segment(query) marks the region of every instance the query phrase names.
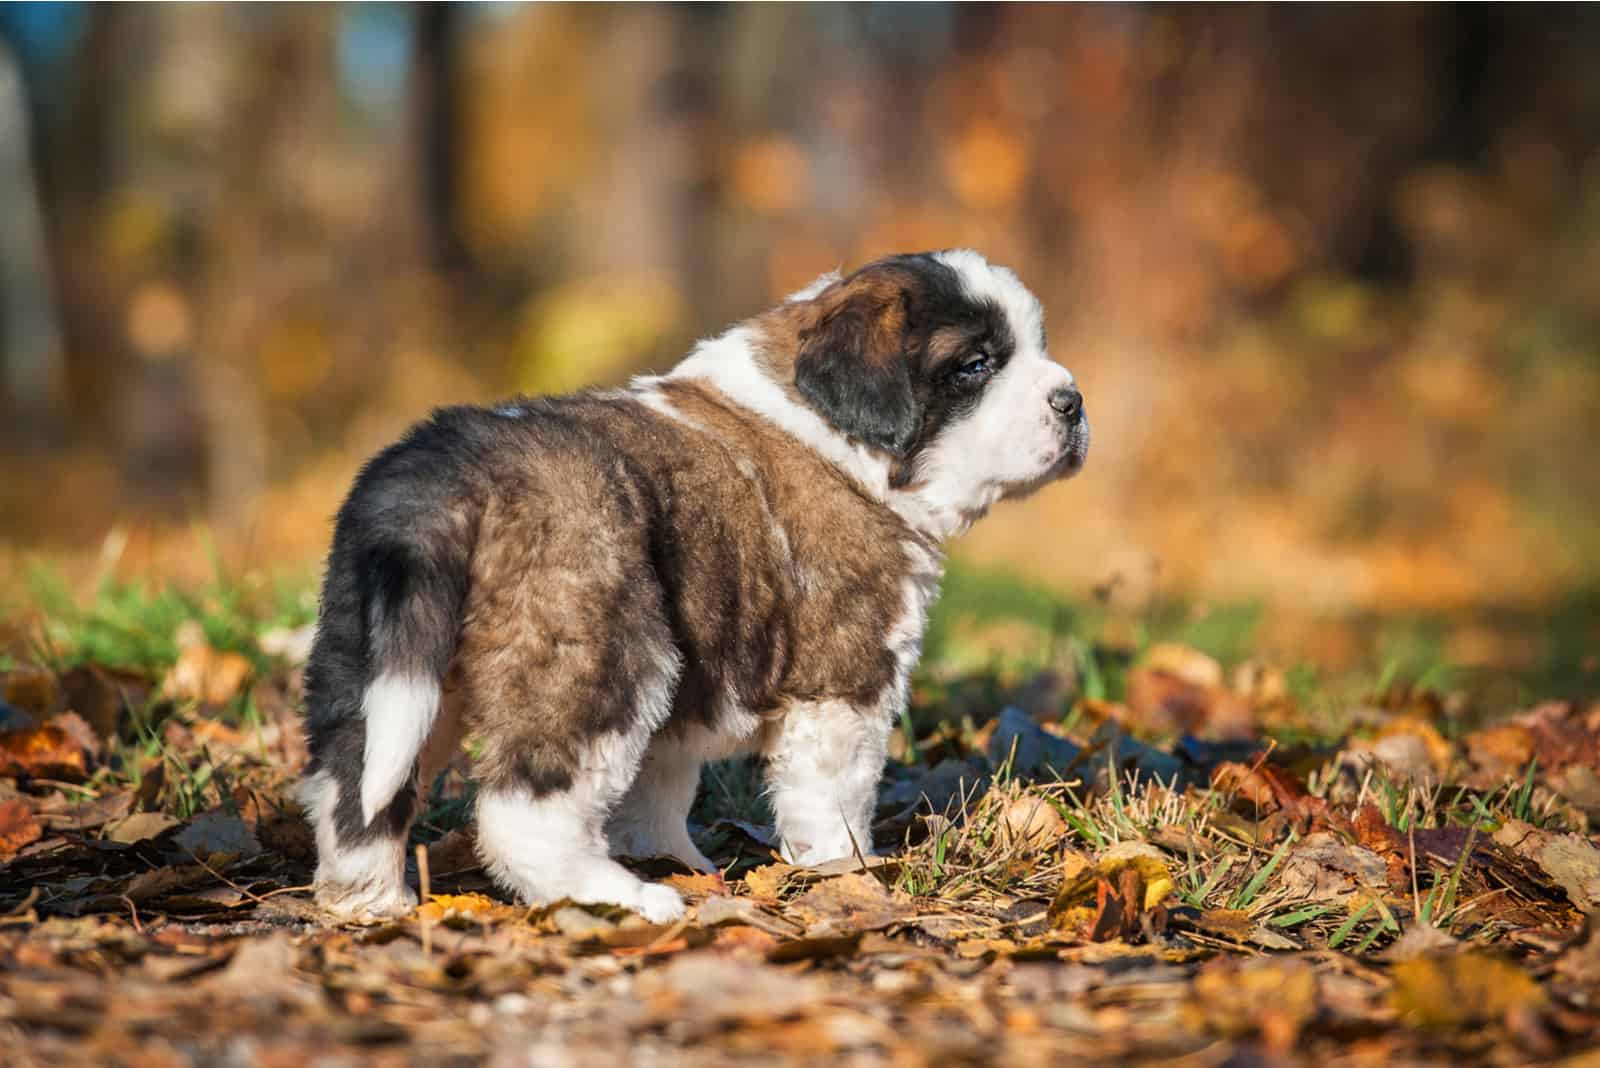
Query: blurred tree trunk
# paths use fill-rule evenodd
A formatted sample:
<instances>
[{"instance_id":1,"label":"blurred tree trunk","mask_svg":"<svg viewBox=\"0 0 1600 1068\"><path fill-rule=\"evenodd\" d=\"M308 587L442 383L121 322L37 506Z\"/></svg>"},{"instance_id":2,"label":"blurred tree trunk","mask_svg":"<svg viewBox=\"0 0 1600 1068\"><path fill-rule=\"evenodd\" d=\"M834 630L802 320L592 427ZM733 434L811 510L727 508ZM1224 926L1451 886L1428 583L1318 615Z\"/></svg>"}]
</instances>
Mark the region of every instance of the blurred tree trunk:
<instances>
[{"instance_id":1,"label":"blurred tree trunk","mask_svg":"<svg viewBox=\"0 0 1600 1068\"><path fill-rule=\"evenodd\" d=\"M9 221L0 231L0 389L0 399L12 414L7 426L37 440L58 434L64 421L63 360L52 281L30 150L31 141L27 104L18 65L8 49L0 43L0 205L5 205Z\"/></svg>"},{"instance_id":2,"label":"blurred tree trunk","mask_svg":"<svg viewBox=\"0 0 1600 1068\"><path fill-rule=\"evenodd\" d=\"M433 2L419 5L415 30L413 102L414 135L418 160L418 182L430 263L434 270L447 277L470 275L474 270L463 234L460 171L463 152L461 41L463 8L455 4Z\"/></svg>"},{"instance_id":3,"label":"blurred tree trunk","mask_svg":"<svg viewBox=\"0 0 1600 1068\"><path fill-rule=\"evenodd\" d=\"M603 234L580 242L578 255L587 274L654 275L681 282L691 321L710 323L718 291L711 244L717 129L715 61L722 14L688 5L651 6L608 9L604 51L597 59L614 148L604 185Z\"/></svg>"},{"instance_id":4,"label":"blurred tree trunk","mask_svg":"<svg viewBox=\"0 0 1600 1068\"><path fill-rule=\"evenodd\" d=\"M206 501L213 527L236 535L250 526L267 481L269 436L262 373L269 332L289 313L293 296L315 269L298 245L317 224L316 168L327 166L337 107L333 39L336 11L316 5L272 10L271 20L247 28L248 13L235 12L231 21L241 47L235 56L238 81L231 122L219 134L216 163L222 197L207 222L207 261L202 284L204 314L201 377L207 420ZM320 241L337 241L335 230L318 235Z\"/></svg>"}]
</instances>

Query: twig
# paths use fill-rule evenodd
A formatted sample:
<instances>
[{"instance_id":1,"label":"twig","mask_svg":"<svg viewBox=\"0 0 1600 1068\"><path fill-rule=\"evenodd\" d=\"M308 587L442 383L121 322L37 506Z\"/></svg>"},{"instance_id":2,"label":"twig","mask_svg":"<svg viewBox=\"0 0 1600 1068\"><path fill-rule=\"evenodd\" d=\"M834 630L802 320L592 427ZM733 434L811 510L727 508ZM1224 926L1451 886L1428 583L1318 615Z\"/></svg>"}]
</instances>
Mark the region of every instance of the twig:
<instances>
[{"instance_id":1,"label":"twig","mask_svg":"<svg viewBox=\"0 0 1600 1068\"><path fill-rule=\"evenodd\" d=\"M200 857L193 849L189 847L186 851L192 859L214 877L245 896L257 904L264 904L266 899L257 895L245 887L235 882L214 868L205 860ZM282 888L275 892L282 892L286 889L306 889L305 888Z\"/></svg>"},{"instance_id":2,"label":"twig","mask_svg":"<svg viewBox=\"0 0 1600 1068\"><path fill-rule=\"evenodd\" d=\"M415 852L419 876L421 904L426 905L431 896L430 875L428 858L426 846L419 843L415 848ZM422 945L425 958L431 960L431 949L432 945L431 932L432 923L430 915L419 908L417 915L419 920Z\"/></svg>"},{"instance_id":3,"label":"twig","mask_svg":"<svg viewBox=\"0 0 1600 1068\"><path fill-rule=\"evenodd\" d=\"M122 901L126 903L130 909L131 921L135 930L139 934L143 936L144 932L134 901L126 894L120 895Z\"/></svg>"}]
</instances>

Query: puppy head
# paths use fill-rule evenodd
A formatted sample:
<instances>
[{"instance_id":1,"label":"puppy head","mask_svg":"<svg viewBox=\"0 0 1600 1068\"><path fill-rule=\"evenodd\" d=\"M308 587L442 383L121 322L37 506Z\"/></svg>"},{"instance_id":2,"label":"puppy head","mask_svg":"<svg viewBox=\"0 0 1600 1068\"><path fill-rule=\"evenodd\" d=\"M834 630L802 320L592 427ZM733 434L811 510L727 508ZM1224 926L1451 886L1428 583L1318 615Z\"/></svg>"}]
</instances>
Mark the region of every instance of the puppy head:
<instances>
[{"instance_id":1,"label":"puppy head","mask_svg":"<svg viewBox=\"0 0 1600 1068\"><path fill-rule=\"evenodd\" d=\"M1083 467L1090 431L1072 375L1048 357L1040 305L1012 272L967 249L881 259L842 279L821 279L782 306L786 317L794 317L793 386L801 398L839 432L892 458L892 491L957 518L956 527L968 525L1000 498L1025 494Z\"/></svg>"}]
</instances>

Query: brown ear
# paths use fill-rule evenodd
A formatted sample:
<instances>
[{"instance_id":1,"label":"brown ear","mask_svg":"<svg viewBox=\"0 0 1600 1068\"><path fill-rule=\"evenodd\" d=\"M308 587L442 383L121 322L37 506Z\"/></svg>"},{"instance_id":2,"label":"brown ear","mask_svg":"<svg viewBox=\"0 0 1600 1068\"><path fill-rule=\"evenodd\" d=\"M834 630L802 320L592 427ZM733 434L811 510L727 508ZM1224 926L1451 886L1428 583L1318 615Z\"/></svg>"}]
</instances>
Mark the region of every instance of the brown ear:
<instances>
[{"instance_id":1,"label":"brown ear","mask_svg":"<svg viewBox=\"0 0 1600 1068\"><path fill-rule=\"evenodd\" d=\"M903 457L916 439L922 418L912 386L906 351L907 295L898 284L863 284L846 281L838 295L825 294L816 301L823 309L815 323L801 331L795 367L795 384L802 396L822 413L834 427L849 436Z\"/></svg>"}]
</instances>

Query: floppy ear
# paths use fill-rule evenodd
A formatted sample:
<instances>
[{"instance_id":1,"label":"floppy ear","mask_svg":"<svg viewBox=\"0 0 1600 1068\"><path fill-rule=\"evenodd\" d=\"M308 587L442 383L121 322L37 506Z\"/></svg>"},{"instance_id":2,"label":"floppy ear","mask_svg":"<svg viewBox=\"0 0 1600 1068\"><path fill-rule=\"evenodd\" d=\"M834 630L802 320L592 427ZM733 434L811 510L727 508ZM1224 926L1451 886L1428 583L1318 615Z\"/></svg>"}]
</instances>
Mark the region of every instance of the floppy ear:
<instances>
[{"instance_id":1,"label":"floppy ear","mask_svg":"<svg viewBox=\"0 0 1600 1068\"><path fill-rule=\"evenodd\" d=\"M801 332L795 366L795 384L802 396L842 433L902 457L914 442L920 427L921 414L913 391L905 349L907 313L904 293L896 286L888 292L878 289L848 295L829 306L815 323Z\"/></svg>"}]
</instances>

